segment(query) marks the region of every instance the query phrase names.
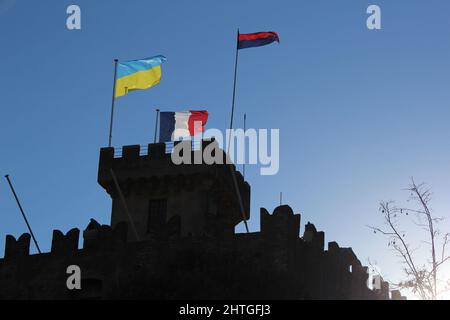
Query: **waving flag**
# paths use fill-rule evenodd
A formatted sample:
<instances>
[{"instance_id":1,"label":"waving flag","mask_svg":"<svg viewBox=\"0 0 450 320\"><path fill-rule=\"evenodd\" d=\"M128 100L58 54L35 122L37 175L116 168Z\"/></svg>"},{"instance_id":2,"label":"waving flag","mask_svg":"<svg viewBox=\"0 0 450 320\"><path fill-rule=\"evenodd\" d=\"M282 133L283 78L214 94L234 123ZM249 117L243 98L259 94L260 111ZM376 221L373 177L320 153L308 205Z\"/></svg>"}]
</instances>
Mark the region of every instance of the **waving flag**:
<instances>
[{"instance_id":1,"label":"waving flag","mask_svg":"<svg viewBox=\"0 0 450 320\"><path fill-rule=\"evenodd\" d=\"M147 89L156 85L160 82L162 75L161 65L167 60L164 56L159 55L154 57L138 60L127 61L118 63L115 97L123 96L134 90Z\"/></svg>"},{"instance_id":2,"label":"waving flag","mask_svg":"<svg viewBox=\"0 0 450 320\"><path fill-rule=\"evenodd\" d=\"M171 141L173 137L194 136L199 133L204 132L204 127L208 120L208 111L192 111L172 112L161 112L160 117L160 131L159 142L166 142Z\"/></svg>"},{"instance_id":3,"label":"waving flag","mask_svg":"<svg viewBox=\"0 0 450 320\"><path fill-rule=\"evenodd\" d=\"M275 41L279 43L280 42L278 34L275 32L257 32L259 33L243 34L238 34L238 49L242 49L267 45Z\"/></svg>"}]
</instances>

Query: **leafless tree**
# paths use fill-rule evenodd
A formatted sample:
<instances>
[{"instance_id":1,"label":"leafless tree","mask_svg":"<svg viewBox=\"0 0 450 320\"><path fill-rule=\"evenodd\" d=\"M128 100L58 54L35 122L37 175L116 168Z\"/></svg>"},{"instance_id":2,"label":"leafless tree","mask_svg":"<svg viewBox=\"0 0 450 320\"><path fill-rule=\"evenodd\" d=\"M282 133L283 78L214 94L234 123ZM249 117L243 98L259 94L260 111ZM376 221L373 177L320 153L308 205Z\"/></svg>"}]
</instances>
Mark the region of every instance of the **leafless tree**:
<instances>
[{"instance_id":1,"label":"leafless tree","mask_svg":"<svg viewBox=\"0 0 450 320\"><path fill-rule=\"evenodd\" d=\"M446 253L446 247L450 240L450 233L442 234L438 228L438 224L444 219L440 217L435 217L430 205L432 195L430 190L424 183L417 185L412 178L411 183L406 190L410 193L410 197L407 201L413 204L413 208L405 207L397 207L393 201L384 201L380 203L380 212L383 216L384 226L380 227L368 226L376 233L378 233L388 238L388 244L401 260L406 279L396 284L397 288L410 290L424 300L435 300L445 291L449 290L450 285L449 279L442 279L439 272L444 263L448 261L450 258ZM407 217L410 218L416 226L424 230L426 235L426 240L423 241L429 250L427 253L430 256L422 264L415 254L417 248L413 248L408 241L406 233L401 226L402 220Z\"/></svg>"}]
</instances>

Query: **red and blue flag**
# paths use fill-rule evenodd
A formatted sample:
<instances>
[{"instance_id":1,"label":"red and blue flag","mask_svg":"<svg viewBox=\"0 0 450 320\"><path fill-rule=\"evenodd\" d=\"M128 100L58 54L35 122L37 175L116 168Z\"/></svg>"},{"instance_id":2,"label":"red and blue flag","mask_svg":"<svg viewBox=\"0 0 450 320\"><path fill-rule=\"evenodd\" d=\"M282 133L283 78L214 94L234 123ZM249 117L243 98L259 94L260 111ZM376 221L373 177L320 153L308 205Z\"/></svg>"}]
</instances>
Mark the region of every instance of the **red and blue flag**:
<instances>
[{"instance_id":1,"label":"red and blue flag","mask_svg":"<svg viewBox=\"0 0 450 320\"><path fill-rule=\"evenodd\" d=\"M278 34L275 32L256 32L258 33L242 34L238 34L238 46L237 44L238 49L242 49L267 45L275 41L279 43L280 42Z\"/></svg>"}]
</instances>

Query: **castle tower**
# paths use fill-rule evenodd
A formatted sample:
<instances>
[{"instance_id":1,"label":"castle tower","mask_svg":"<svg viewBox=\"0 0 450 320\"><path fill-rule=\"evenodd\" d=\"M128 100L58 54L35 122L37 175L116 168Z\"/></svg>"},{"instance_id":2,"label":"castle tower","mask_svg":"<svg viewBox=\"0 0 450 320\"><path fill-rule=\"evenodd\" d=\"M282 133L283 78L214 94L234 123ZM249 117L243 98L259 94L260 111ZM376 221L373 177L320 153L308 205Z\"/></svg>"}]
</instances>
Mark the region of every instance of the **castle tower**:
<instances>
[{"instance_id":1,"label":"castle tower","mask_svg":"<svg viewBox=\"0 0 450 320\"><path fill-rule=\"evenodd\" d=\"M122 156L116 157L114 148L101 148L98 175L98 182L112 198L111 226L114 227L121 222L129 222L129 218L122 200L114 182L111 169L117 178L132 220L136 229L140 241L154 237L189 236L224 236L233 234L235 226L243 220L243 215L240 208L232 174L234 171L246 214L248 220L250 213L250 187L233 165L219 164L208 165L204 163L200 164L187 164L175 165L172 161L170 153L166 153L166 144L148 144L148 150L142 150L139 145L122 147ZM189 144L189 150L194 160L199 156L204 148L213 143L225 158L224 152L218 148L217 142L213 141L202 141L202 149L193 151L190 147L190 141L181 142ZM136 240L135 234L129 227L128 240Z\"/></svg>"}]
</instances>

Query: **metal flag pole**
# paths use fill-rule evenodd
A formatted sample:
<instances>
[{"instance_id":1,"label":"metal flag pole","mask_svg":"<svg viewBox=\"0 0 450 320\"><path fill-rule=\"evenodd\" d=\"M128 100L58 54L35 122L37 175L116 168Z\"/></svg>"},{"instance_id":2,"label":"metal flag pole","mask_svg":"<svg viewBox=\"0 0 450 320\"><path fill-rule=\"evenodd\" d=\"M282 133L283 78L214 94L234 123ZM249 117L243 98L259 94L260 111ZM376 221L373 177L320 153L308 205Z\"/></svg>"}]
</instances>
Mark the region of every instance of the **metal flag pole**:
<instances>
[{"instance_id":1,"label":"metal flag pole","mask_svg":"<svg viewBox=\"0 0 450 320\"><path fill-rule=\"evenodd\" d=\"M228 144L228 149L227 153L229 154L230 148L231 142L230 144L231 136L231 131L233 128L234 115L235 107L236 90L237 78L238 65L239 53L239 47L238 49L239 41L239 30L238 28L237 34L236 53L235 58L234 79L233 92L232 101L231 114L230 121L230 125L229 129L230 129Z\"/></svg>"},{"instance_id":2,"label":"metal flag pole","mask_svg":"<svg viewBox=\"0 0 450 320\"><path fill-rule=\"evenodd\" d=\"M230 127L227 152L228 156L230 154L231 138L231 132L233 128L233 124L235 107L236 90L237 78L238 65L239 51L239 29L237 30L236 49L235 63L234 72L234 77L233 92L231 112L230 123ZM249 229L246 216L244 211L244 207L240 190L237 181L235 169L234 169L232 164L229 164L234 186L240 207L247 234L249 233Z\"/></svg>"},{"instance_id":3,"label":"metal flag pole","mask_svg":"<svg viewBox=\"0 0 450 320\"><path fill-rule=\"evenodd\" d=\"M157 137L158 121L159 117L160 109L156 109L156 120L155 125L154 140L155 145L157 142Z\"/></svg>"},{"instance_id":4,"label":"metal flag pole","mask_svg":"<svg viewBox=\"0 0 450 320\"><path fill-rule=\"evenodd\" d=\"M280 193L280 206L282 206L282 199L283 195L281 191Z\"/></svg>"},{"instance_id":5,"label":"metal flag pole","mask_svg":"<svg viewBox=\"0 0 450 320\"><path fill-rule=\"evenodd\" d=\"M27 226L39 254L41 254L42 253L30 225L22 207L18 197L16 193L9 177L9 175L5 175L5 177L7 180L10 188L13 194L19 208Z\"/></svg>"},{"instance_id":6,"label":"metal flag pole","mask_svg":"<svg viewBox=\"0 0 450 320\"><path fill-rule=\"evenodd\" d=\"M109 140L109 144L107 145L110 147L112 147L112 137L113 125L114 115L115 103L116 87L117 75L118 63L118 59L114 59L114 81L113 85L112 104L110 120Z\"/></svg>"},{"instance_id":7,"label":"metal flag pole","mask_svg":"<svg viewBox=\"0 0 450 320\"><path fill-rule=\"evenodd\" d=\"M243 168L243 176L245 181L246 172L245 169L246 169L246 165L245 163L246 159L244 159ZM246 122L247 116L245 112L244 115L244 136L246 132Z\"/></svg>"}]
</instances>

